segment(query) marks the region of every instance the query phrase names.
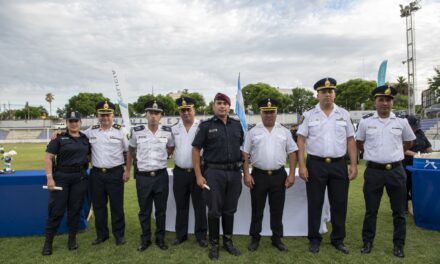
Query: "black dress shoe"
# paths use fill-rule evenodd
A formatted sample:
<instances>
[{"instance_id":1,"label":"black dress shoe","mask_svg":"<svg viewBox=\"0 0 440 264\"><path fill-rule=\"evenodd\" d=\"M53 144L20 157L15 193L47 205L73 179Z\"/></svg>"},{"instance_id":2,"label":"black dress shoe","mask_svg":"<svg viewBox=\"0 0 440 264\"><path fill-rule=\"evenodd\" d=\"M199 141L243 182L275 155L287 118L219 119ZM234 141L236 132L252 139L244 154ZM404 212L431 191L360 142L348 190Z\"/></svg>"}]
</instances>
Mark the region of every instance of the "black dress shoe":
<instances>
[{"instance_id":1,"label":"black dress shoe","mask_svg":"<svg viewBox=\"0 0 440 264\"><path fill-rule=\"evenodd\" d=\"M288 251L288 247L281 241L279 240L275 240L277 241L272 241L272 245L280 251L282 252L286 252Z\"/></svg>"},{"instance_id":2,"label":"black dress shoe","mask_svg":"<svg viewBox=\"0 0 440 264\"><path fill-rule=\"evenodd\" d=\"M208 241L205 239L200 239L198 240L197 241L199 246L204 248L208 247Z\"/></svg>"},{"instance_id":3,"label":"black dress shoe","mask_svg":"<svg viewBox=\"0 0 440 264\"><path fill-rule=\"evenodd\" d=\"M315 254L319 252L320 248L318 247L320 247L319 243L310 243L309 248L309 250L310 252Z\"/></svg>"},{"instance_id":4,"label":"black dress shoe","mask_svg":"<svg viewBox=\"0 0 440 264\"><path fill-rule=\"evenodd\" d=\"M147 249L152 243L149 239L148 241L144 242L143 242L138 246L137 251L140 251L141 252Z\"/></svg>"},{"instance_id":5,"label":"black dress shoe","mask_svg":"<svg viewBox=\"0 0 440 264\"><path fill-rule=\"evenodd\" d=\"M156 241L156 245L162 250L167 250L168 248L168 247L163 240L159 240L161 241Z\"/></svg>"},{"instance_id":6,"label":"black dress shoe","mask_svg":"<svg viewBox=\"0 0 440 264\"><path fill-rule=\"evenodd\" d=\"M402 258L404 257L404 253L403 246L394 246L393 252L394 256Z\"/></svg>"},{"instance_id":7,"label":"black dress shoe","mask_svg":"<svg viewBox=\"0 0 440 264\"><path fill-rule=\"evenodd\" d=\"M209 254L208 255L209 259L214 260L218 260L219 258L219 245L217 240L213 241L211 241L210 244Z\"/></svg>"},{"instance_id":8,"label":"black dress shoe","mask_svg":"<svg viewBox=\"0 0 440 264\"><path fill-rule=\"evenodd\" d=\"M120 238L116 238L116 245L118 246L126 244L124 243L126 242L124 237Z\"/></svg>"},{"instance_id":9,"label":"black dress shoe","mask_svg":"<svg viewBox=\"0 0 440 264\"><path fill-rule=\"evenodd\" d=\"M176 246L183 243L183 242L187 240L186 238L182 239L180 239L176 238L173 242L172 245Z\"/></svg>"},{"instance_id":10,"label":"black dress shoe","mask_svg":"<svg viewBox=\"0 0 440 264\"><path fill-rule=\"evenodd\" d=\"M229 253L234 256L240 256L241 254L241 253L233 244L232 240L229 240L223 243L223 245L224 249Z\"/></svg>"},{"instance_id":11,"label":"black dress shoe","mask_svg":"<svg viewBox=\"0 0 440 264\"><path fill-rule=\"evenodd\" d=\"M372 242L364 242L363 246L360 250L361 253L364 254L369 254L371 251L373 247L373 246Z\"/></svg>"},{"instance_id":12,"label":"black dress shoe","mask_svg":"<svg viewBox=\"0 0 440 264\"><path fill-rule=\"evenodd\" d=\"M92 243L92 245L97 245L102 243L109 239L108 237L104 238L99 238L95 239Z\"/></svg>"},{"instance_id":13,"label":"black dress shoe","mask_svg":"<svg viewBox=\"0 0 440 264\"><path fill-rule=\"evenodd\" d=\"M259 239L252 237L248 245L248 250L252 252L257 250L259 246L259 241L260 243Z\"/></svg>"},{"instance_id":14,"label":"black dress shoe","mask_svg":"<svg viewBox=\"0 0 440 264\"><path fill-rule=\"evenodd\" d=\"M339 251L345 254L349 254L349 251L347 247L342 243L332 243L333 246Z\"/></svg>"},{"instance_id":15,"label":"black dress shoe","mask_svg":"<svg viewBox=\"0 0 440 264\"><path fill-rule=\"evenodd\" d=\"M78 247L78 243L77 245L76 238L74 237L69 237L68 242L68 250L73 251L71 250L76 250Z\"/></svg>"},{"instance_id":16,"label":"black dress shoe","mask_svg":"<svg viewBox=\"0 0 440 264\"><path fill-rule=\"evenodd\" d=\"M51 255L52 253L52 242L50 241L51 242L46 241L44 244L42 251L42 255L45 256Z\"/></svg>"}]
</instances>

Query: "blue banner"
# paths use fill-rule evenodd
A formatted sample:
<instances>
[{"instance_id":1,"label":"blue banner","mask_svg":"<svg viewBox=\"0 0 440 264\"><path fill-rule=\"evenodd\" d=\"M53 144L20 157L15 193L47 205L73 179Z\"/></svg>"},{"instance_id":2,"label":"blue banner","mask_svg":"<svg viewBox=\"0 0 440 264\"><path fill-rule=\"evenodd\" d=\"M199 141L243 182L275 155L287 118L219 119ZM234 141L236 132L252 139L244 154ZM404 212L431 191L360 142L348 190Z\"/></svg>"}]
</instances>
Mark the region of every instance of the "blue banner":
<instances>
[{"instance_id":1,"label":"blue banner","mask_svg":"<svg viewBox=\"0 0 440 264\"><path fill-rule=\"evenodd\" d=\"M387 60L384 60L381 64L378 72L377 85L380 86L384 85L385 84L386 74L387 64Z\"/></svg>"}]
</instances>

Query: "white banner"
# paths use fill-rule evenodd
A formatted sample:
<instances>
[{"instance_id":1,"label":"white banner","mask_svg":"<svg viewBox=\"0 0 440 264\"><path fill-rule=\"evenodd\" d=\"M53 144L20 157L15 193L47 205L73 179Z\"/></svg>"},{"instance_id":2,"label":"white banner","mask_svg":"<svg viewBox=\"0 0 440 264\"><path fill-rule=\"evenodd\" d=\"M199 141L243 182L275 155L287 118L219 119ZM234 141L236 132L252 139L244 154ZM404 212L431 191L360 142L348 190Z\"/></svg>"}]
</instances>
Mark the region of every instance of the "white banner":
<instances>
[{"instance_id":1,"label":"white banner","mask_svg":"<svg viewBox=\"0 0 440 264\"><path fill-rule=\"evenodd\" d=\"M119 84L119 82L116 71L114 70L112 70L113 78L118 98L118 102L122 116L123 121L123 125L129 130L131 127L130 119L129 117L128 104L124 99L122 94L122 90Z\"/></svg>"}]
</instances>

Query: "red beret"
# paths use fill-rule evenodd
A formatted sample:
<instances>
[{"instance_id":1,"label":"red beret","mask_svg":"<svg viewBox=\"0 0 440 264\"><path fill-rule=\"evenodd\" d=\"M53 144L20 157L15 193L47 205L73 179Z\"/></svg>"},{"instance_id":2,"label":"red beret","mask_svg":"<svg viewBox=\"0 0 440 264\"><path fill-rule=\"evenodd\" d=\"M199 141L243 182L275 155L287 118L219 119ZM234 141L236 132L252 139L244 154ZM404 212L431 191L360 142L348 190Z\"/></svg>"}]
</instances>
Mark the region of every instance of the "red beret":
<instances>
[{"instance_id":1,"label":"red beret","mask_svg":"<svg viewBox=\"0 0 440 264\"><path fill-rule=\"evenodd\" d=\"M224 101L230 106L231 106L231 102L229 97L226 95L222 93L217 93L214 99L214 101L216 100L220 100Z\"/></svg>"}]
</instances>

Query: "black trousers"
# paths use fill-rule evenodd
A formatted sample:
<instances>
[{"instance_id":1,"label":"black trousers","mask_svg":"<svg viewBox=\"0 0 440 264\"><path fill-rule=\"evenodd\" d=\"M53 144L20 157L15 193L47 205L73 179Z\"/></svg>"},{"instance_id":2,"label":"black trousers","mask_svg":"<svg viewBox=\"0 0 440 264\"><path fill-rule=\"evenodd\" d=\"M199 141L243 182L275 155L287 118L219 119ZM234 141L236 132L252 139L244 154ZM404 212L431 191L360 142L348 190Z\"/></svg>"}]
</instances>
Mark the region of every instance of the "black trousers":
<instances>
[{"instance_id":1,"label":"black trousers","mask_svg":"<svg viewBox=\"0 0 440 264\"><path fill-rule=\"evenodd\" d=\"M252 174L255 184L250 191L251 195L252 216L249 234L255 238L260 239L260 233L262 229L262 223L267 196L269 197L270 215L270 224L272 232L272 239L279 240L283 235L283 225L282 221L285 199L286 190L285 183L287 175L286 170L281 170L278 172L270 175L254 170L253 169Z\"/></svg>"},{"instance_id":2,"label":"black trousers","mask_svg":"<svg viewBox=\"0 0 440 264\"><path fill-rule=\"evenodd\" d=\"M54 177L55 185L63 188L63 190L50 192L48 207L48 217L46 225L46 234L55 234L58 228L66 210L67 209L68 222L69 232L76 233L78 229L80 217L80 214L88 188L88 179L85 171L78 173L71 173L55 172Z\"/></svg>"},{"instance_id":3,"label":"black trousers","mask_svg":"<svg viewBox=\"0 0 440 264\"><path fill-rule=\"evenodd\" d=\"M403 246L405 241L406 231L405 205L406 203L406 177L404 168L400 166L389 171L369 168L366 168L364 175L365 180L363 189L366 209L362 232L362 237L364 242L373 242L376 231L376 227L377 215L384 187L385 187L389 197L392 211L394 229L393 236L394 245Z\"/></svg>"},{"instance_id":4,"label":"black trousers","mask_svg":"<svg viewBox=\"0 0 440 264\"><path fill-rule=\"evenodd\" d=\"M208 168L203 172L210 190L203 189L203 194L208 207L209 231L210 240L217 240L219 232L219 225L218 223L221 216L222 219L222 223L224 238L226 235L229 239L233 232L233 218L236 211L237 210L238 200L242 190L242 178L241 171L224 170Z\"/></svg>"},{"instance_id":5,"label":"black trousers","mask_svg":"<svg viewBox=\"0 0 440 264\"><path fill-rule=\"evenodd\" d=\"M95 225L97 238L109 238L108 219L108 214L107 203L110 202L112 233L116 239L120 239L124 237L125 231L125 219L123 201L124 203L124 185L123 178L124 169L121 165L119 168L106 173L101 172L100 170L94 169L91 170L91 190L92 202L95 218Z\"/></svg>"},{"instance_id":6,"label":"black trousers","mask_svg":"<svg viewBox=\"0 0 440 264\"><path fill-rule=\"evenodd\" d=\"M144 243L151 240L151 214L153 202L154 202L155 211L156 231L155 233L156 241L163 241L165 238L165 231L166 213L169 185L169 177L166 169L154 176L142 176L138 174L136 180L136 184L139 207L140 209L139 214L139 218L142 231L141 238L141 242Z\"/></svg>"},{"instance_id":7,"label":"black trousers","mask_svg":"<svg viewBox=\"0 0 440 264\"><path fill-rule=\"evenodd\" d=\"M309 180L306 185L308 204L308 239L312 242L319 242L323 239L319 231L321 223L322 210L324 201L325 190L327 186L330 207L332 228L332 232L330 236L331 242L337 244L342 243L346 235L345 225L347 212L348 195L349 183L347 166L345 159L329 163L319 160L311 159L309 156L306 163L309 175Z\"/></svg>"},{"instance_id":8,"label":"black trousers","mask_svg":"<svg viewBox=\"0 0 440 264\"><path fill-rule=\"evenodd\" d=\"M176 167L173 170L173 189L176 205L176 223L175 221L176 238L181 240L187 238L188 230L189 204L191 195L194 211L195 224L194 231L197 240L206 239L207 229L206 204L202 195L202 189L197 186L194 170L190 172Z\"/></svg>"}]
</instances>

